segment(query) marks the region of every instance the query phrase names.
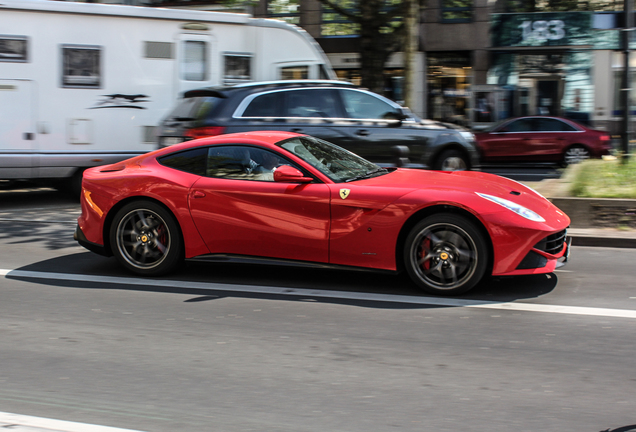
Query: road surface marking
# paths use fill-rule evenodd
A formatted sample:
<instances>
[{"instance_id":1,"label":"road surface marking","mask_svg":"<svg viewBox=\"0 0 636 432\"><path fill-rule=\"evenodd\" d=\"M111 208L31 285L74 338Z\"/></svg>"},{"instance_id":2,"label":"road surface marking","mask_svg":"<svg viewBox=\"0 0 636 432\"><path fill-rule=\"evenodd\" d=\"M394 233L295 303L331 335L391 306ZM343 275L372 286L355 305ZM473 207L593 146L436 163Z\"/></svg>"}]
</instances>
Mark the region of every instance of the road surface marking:
<instances>
[{"instance_id":1,"label":"road surface marking","mask_svg":"<svg viewBox=\"0 0 636 432\"><path fill-rule=\"evenodd\" d=\"M131 430L97 425L44 418L10 413L4 412L0 412L0 429L3 430L37 432L141 432Z\"/></svg>"},{"instance_id":2,"label":"road surface marking","mask_svg":"<svg viewBox=\"0 0 636 432\"><path fill-rule=\"evenodd\" d=\"M105 283L121 285L150 286L207 291L219 291L291 296L298 297L330 298L341 299L438 306L475 308L577 315L625 318L636 318L636 310L568 306L530 303L486 301L439 297L413 296L372 293L307 289L248 285L195 282L135 278L61 273L0 269L0 276L20 278L27 278L74 281L78 282Z\"/></svg>"}]
</instances>

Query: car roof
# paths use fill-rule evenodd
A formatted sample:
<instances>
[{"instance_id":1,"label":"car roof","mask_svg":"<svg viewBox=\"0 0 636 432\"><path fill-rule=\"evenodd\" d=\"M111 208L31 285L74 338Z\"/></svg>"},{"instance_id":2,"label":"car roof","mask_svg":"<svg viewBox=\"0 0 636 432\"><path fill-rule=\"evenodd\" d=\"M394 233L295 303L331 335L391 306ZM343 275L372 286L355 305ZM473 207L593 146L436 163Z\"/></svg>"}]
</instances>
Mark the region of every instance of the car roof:
<instances>
[{"instance_id":1,"label":"car roof","mask_svg":"<svg viewBox=\"0 0 636 432\"><path fill-rule=\"evenodd\" d=\"M290 138L306 136L305 135L292 132L278 131L252 131L250 132L242 132L220 135L192 140L166 147L147 154L145 155L151 155L158 157L171 153L186 150L200 146L223 144L264 144L275 145L279 142Z\"/></svg>"},{"instance_id":2,"label":"car roof","mask_svg":"<svg viewBox=\"0 0 636 432\"><path fill-rule=\"evenodd\" d=\"M186 98L211 96L224 98L235 92L255 92L264 89L304 88L305 87L334 87L357 88L354 84L346 81L330 80L282 80L278 81L274 81L254 82L239 84L231 86L213 86L190 90L185 92L183 97Z\"/></svg>"}]
</instances>

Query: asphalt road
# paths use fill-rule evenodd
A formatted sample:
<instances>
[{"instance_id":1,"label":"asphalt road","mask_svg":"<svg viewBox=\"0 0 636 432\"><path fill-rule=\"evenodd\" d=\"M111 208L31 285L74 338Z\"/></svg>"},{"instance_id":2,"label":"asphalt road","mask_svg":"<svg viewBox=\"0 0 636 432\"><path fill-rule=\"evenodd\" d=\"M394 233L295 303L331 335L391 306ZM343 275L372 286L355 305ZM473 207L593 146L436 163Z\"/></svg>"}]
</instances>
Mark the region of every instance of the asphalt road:
<instances>
[{"instance_id":1,"label":"asphalt road","mask_svg":"<svg viewBox=\"0 0 636 432\"><path fill-rule=\"evenodd\" d=\"M0 412L147 431L463 431L601 431L636 425L636 380L634 335L636 330L636 291L633 280L636 250L574 247L569 265L551 275L490 279L462 298L445 299L422 296L406 277L381 273L268 266L252 263L191 263L172 276L158 280L133 278L110 260L85 251L71 239L79 206L61 195L48 191L0 192Z\"/></svg>"}]
</instances>

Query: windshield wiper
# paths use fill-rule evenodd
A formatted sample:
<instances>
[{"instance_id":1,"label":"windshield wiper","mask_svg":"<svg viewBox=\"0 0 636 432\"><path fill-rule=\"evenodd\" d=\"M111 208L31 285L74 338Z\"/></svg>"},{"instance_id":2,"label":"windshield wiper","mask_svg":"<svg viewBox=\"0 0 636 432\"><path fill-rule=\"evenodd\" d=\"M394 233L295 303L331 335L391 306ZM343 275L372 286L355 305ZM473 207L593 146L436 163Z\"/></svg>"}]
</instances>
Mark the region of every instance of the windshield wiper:
<instances>
[{"instance_id":1,"label":"windshield wiper","mask_svg":"<svg viewBox=\"0 0 636 432\"><path fill-rule=\"evenodd\" d=\"M377 174L384 174L388 172L389 171L384 168L380 167L379 168L369 171L363 174L358 175L346 180L345 182L349 182L353 181L372 177L376 175Z\"/></svg>"}]
</instances>

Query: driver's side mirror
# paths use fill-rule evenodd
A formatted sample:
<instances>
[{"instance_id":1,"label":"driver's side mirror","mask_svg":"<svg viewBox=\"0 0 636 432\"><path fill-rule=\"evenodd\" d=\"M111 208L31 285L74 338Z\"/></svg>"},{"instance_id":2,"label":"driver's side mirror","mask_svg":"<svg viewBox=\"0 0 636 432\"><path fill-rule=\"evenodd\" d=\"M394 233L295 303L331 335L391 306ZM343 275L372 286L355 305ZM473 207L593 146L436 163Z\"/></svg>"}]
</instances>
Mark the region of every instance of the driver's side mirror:
<instances>
[{"instance_id":1,"label":"driver's side mirror","mask_svg":"<svg viewBox=\"0 0 636 432\"><path fill-rule=\"evenodd\" d=\"M295 168L288 165L281 165L274 170L273 177L275 182L292 183L311 183L314 179L310 177L305 177L301 171Z\"/></svg>"}]
</instances>

